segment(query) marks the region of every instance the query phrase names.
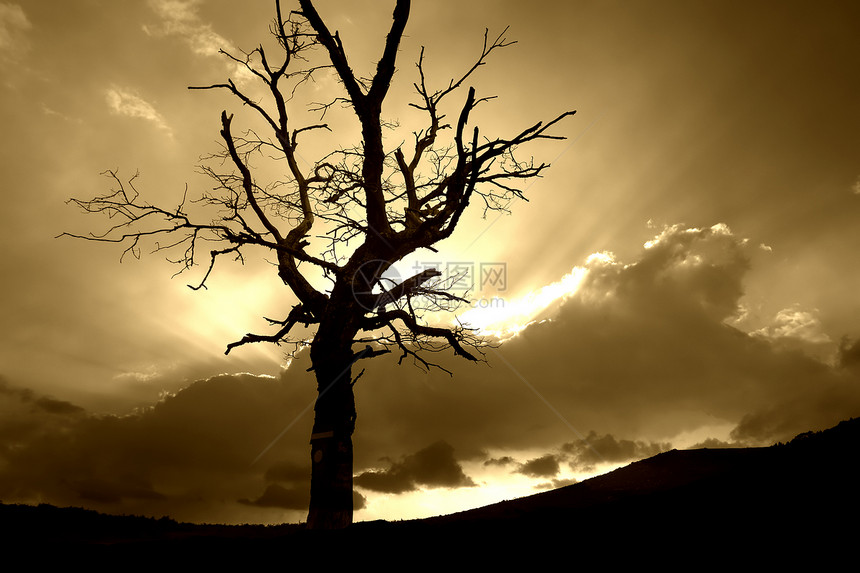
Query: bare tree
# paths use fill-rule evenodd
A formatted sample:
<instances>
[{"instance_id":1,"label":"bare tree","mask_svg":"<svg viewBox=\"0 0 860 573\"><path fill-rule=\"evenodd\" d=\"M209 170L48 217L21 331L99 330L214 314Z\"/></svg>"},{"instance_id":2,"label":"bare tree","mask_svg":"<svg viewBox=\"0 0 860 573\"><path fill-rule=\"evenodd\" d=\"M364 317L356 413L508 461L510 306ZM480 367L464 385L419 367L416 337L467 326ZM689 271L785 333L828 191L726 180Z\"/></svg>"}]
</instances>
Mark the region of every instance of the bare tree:
<instances>
[{"instance_id":1,"label":"bare tree","mask_svg":"<svg viewBox=\"0 0 860 573\"><path fill-rule=\"evenodd\" d=\"M565 112L546 123L535 123L507 138L485 136L470 124L470 113L489 99L464 86L492 53L513 44L503 33L494 37L485 32L480 54L463 74L433 89L425 76L424 48L417 57L416 99L412 105L423 126L410 134L411 143L387 148L382 133L392 125L383 119L382 108L395 74L395 61L410 11L410 0L397 0L392 23L372 79L357 77L348 63L344 45L337 32L332 33L309 0L299 0L299 9L284 15L279 0L271 31L277 43L277 58L262 46L241 55L223 52L243 73L244 79L189 89L226 90L252 111L246 123L261 122L263 128L235 132L233 114L221 113L222 150L201 168L216 184L196 201L183 200L170 208L148 204L135 189L135 177L123 182L116 172L106 172L115 181L110 193L87 200L71 200L85 211L110 216L116 223L101 234L71 235L92 240L121 243L135 257L148 239L156 249L177 252L181 272L205 261L201 279L190 288L203 289L216 263L224 257L242 259L253 249L275 258L278 275L299 301L283 320L268 319L272 332L248 335L227 345L227 353L238 346L258 342L308 344L318 392L311 441L312 474L308 527L313 528L343 528L353 522L353 434L356 418L353 389L355 362L393 350L427 368L435 366L427 353L447 349L470 361L480 360L483 342L468 326L451 327L427 321L428 312L455 308L462 301L434 268L396 283L385 274L398 261L420 249L430 249L453 232L469 204L477 199L485 210L503 210L521 194L525 183L541 174L549 165L518 160L514 153L520 146L542 139L563 139L547 131L573 112ZM312 162L297 153L300 141L315 135L317 141L332 130L325 121L327 113L342 107L350 108L359 122L361 143L352 148L334 145ZM343 92L313 107L319 122L294 126L296 95L321 73L334 73ZM264 172L253 162L273 160L286 178L264 183ZM290 334L297 324L316 327L309 343ZM442 108L458 95L457 117L449 124Z\"/></svg>"}]
</instances>

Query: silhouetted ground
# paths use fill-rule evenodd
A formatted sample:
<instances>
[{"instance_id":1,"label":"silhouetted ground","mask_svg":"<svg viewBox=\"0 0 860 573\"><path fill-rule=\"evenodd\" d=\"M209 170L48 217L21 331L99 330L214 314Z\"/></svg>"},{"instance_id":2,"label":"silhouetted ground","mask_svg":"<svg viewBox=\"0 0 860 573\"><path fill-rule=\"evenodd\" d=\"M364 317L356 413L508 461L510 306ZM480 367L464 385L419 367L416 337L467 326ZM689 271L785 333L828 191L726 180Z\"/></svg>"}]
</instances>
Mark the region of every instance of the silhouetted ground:
<instances>
[{"instance_id":1,"label":"silhouetted ground","mask_svg":"<svg viewBox=\"0 0 860 573\"><path fill-rule=\"evenodd\" d=\"M277 559L285 566L301 562L332 566L338 562L366 562L387 568L439 565L507 563L566 563L573 567L585 564L653 563L662 567L698 570L719 563L747 570L760 567L770 569L777 563L799 565L805 562L820 569L849 557L856 565L857 519L860 498L857 459L860 448L860 420L852 419L824 432L802 434L790 442L765 448L673 450L568 487L442 517L398 522L364 522L340 532L308 532L300 525L266 526L230 526L185 524L166 519L103 515L83 509L0 505L3 544L14 551L34 547L99 557L157 561L182 556L189 563L225 564L224 558L251 564Z\"/></svg>"}]
</instances>

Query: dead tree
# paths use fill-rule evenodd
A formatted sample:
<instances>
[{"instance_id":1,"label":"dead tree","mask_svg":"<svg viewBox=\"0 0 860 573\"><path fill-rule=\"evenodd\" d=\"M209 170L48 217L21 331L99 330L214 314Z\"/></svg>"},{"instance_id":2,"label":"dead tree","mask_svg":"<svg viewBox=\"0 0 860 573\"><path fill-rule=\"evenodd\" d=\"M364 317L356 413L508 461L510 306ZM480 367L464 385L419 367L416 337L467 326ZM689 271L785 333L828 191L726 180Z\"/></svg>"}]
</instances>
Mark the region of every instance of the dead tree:
<instances>
[{"instance_id":1,"label":"dead tree","mask_svg":"<svg viewBox=\"0 0 860 573\"><path fill-rule=\"evenodd\" d=\"M216 185L195 201L182 200L175 208L148 204L136 190L134 178L123 182L116 172L106 172L115 182L110 193L74 203L85 211L110 216L115 223L103 233L71 236L123 244L126 253L138 254L145 241L153 241L156 251L171 249L182 272L202 263L201 278L191 288L203 288L216 263L225 257L243 260L252 249L275 260L278 275L298 301L283 320L268 319L272 333L247 335L227 345L227 353L239 346L256 342L308 344L318 392L311 441L312 474L308 527L313 528L342 528L353 522L353 433L356 419L353 372L357 361L393 350L427 368L435 366L426 353L446 348L469 361L480 360L482 341L466 326L451 327L426 321L427 310L451 309L461 302L434 268L392 285L384 275L396 262L421 249L429 249L452 234L467 207L477 199L485 210L505 210L512 199L521 198L525 182L541 175L548 165L514 157L518 147L539 140L562 138L548 131L573 111L562 113L549 122L530 125L509 137L486 137L469 121L473 110L490 99L463 87L493 52L513 44L503 33L494 37L485 32L480 53L465 73L433 89L425 76L424 49L417 57L416 101L410 104L424 127L410 134L410 143L387 148L382 133L392 125L381 116L395 71L395 61L410 11L410 0L397 0L381 56L371 79L357 77L350 66L342 38L328 28L310 0L299 0L299 9L284 15L278 0L271 32L277 43L275 51L261 46L245 54L222 53L245 72L245 78L190 89L225 90L250 110L245 125L261 121L263 128L236 130L233 115L222 111L219 129L224 148L201 167ZM294 126L296 95L321 73L334 73L343 91L314 107L320 122ZM331 143L326 114L343 107L350 109L358 120L361 142L352 148ZM328 143L330 150L309 162L297 153L299 143L309 137ZM273 160L285 179L265 184L255 161ZM289 335L298 323L315 329L312 340L306 342ZM454 121L448 122L444 111L454 98ZM315 277L329 281L327 290L313 285Z\"/></svg>"}]
</instances>

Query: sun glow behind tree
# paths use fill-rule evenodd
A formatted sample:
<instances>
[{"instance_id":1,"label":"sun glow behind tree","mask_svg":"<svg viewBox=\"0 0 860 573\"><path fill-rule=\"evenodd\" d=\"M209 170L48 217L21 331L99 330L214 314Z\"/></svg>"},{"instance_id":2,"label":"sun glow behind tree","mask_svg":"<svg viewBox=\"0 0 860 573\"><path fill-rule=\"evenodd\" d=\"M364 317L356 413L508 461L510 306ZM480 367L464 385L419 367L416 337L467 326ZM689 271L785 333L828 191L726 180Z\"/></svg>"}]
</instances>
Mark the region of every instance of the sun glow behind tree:
<instances>
[{"instance_id":1,"label":"sun glow behind tree","mask_svg":"<svg viewBox=\"0 0 860 573\"><path fill-rule=\"evenodd\" d=\"M495 295L474 299L470 304L471 308L460 314L458 320L479 329L480 334L504 341L520 332L536 319L549 317L544 315L546 311L577 291L588 270L583 267L575 267L571 272L563 276L560 280L518 297L508 299Z\"/></svg>"}]
</instances>

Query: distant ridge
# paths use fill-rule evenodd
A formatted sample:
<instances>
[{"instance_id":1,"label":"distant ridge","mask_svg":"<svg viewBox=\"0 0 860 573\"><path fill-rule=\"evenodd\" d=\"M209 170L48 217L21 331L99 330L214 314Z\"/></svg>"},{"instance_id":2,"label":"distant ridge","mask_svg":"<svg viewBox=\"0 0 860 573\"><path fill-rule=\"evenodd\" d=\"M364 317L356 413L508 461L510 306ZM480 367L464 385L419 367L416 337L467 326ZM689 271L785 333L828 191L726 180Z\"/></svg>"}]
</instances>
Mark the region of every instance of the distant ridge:
<instances>
[{"instance_id":1,"label":"distant ridge","mask_svg":"<svg viewBox=\"0 0 860 573\"><path fill-rule=\"evenodd\" d=\"M750 555L776 547L814 550L820 559L854 547L858 533L856 526L860 499L857 458L860 451L860 419L851 419L825 431L803 433L788 443L761 448L673 450L631 464L604 475L558 489L446 516L398 522L361 522L344 531L328 533L308 532L300 525L266 526L229 526L184 524L168 519L105 515L84 509L0 504L0 522L5 542L88 547L115 553L161 550L180 551L251 552L257 555L317 551L336 546L346 561L366 552L384 551L389 555L422 553L426 558L441 557L436 551L466 555L496 555L501 548L512 556L539 548L588 547L590 551L608 551L621 546L642 551L667 545L688 552L720 550L718 556L732 550Z\"/></svg>"}]
</instances>

